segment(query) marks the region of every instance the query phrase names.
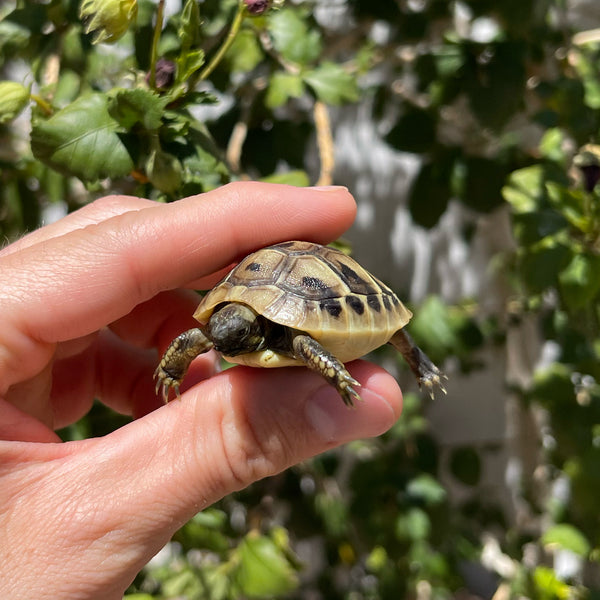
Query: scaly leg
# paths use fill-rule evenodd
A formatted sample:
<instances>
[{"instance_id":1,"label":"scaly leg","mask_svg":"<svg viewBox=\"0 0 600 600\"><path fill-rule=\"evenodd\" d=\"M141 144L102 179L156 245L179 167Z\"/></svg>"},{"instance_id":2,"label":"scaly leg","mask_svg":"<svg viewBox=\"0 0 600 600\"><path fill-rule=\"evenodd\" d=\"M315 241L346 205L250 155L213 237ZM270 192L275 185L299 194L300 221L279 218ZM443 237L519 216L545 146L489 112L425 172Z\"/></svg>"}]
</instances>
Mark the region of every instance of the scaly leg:
<instances>
[{"instance_id":1,"label":"scaly leg","mask_svg":"<svg viewBox=\"0 0 600 600\"><path fill-rule=\"evenodd\" d=\"M170 388L174 389L177 397L180 398L179 387L193 359L212 348L212 343L199 328L194 328L183 333L173 340L165 352L154 374L156 381L156 393L158 394L162 386L162 396L165 402L168 402Z\"/></svg>"},{"instance_id":2,"label":"scaly leg","mask_svg":"<svg viewBox=\"0 0 600 600\"><path fill-rule=\"evenodd\" d=\"M410 336L403 329L396 332L392 338L388 342L401 353L416 377L420 387L425 387L433 399L434 395L434 389L437 385L445 394L446 391L440 380L447 378L429 358L414 342Z\"/></svg>"},{"instance_id":3,"label":"scaly leg","mask_svg":"<svg viewBox=\"0 0 600 600\"><path fill-rule=\"evenodd\" d=\"M343 363L325 349L321 344L311 337L307 335L300 334L295 336L293 340L293 348L295 357L300 360L310 369L322 375L329 383L335 387L340 394L345 404L350 407L354 406L354 400L360 400L359 394L354 390L352 386L360 386L359 382L352 378Z\"/></svg>"}]
</instances>

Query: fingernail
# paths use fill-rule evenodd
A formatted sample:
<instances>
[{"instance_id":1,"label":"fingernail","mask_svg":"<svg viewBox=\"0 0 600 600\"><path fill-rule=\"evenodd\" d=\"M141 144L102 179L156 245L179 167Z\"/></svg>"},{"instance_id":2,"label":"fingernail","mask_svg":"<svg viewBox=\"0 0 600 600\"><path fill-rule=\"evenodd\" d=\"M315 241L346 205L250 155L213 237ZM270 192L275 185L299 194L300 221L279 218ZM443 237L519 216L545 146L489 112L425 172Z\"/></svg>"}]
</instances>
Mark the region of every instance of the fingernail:
<instances>
[{"instance_id":1,"label":"fingernail","mask_svg":"<svg viewBox=\"0 0 600 600\"><path fill-rule=\"evenodd\" d=\"M348 407L344 404L340 396L333 387L327 385L319 388L309 400L305 406L306 417L308 421L323 440L328 443L342 443L350 440L377 436L389 429L396 419L393 409L383 397L370 390L363 388L359 390L362 400L356 401L354 408Z\"/></svg>"},{"instance_id":2,"label":"fingernail","mask_svg":"<svg viewBox=\"0 0 600 600\"><path fill-rule=\"evenodd\" d=\"M328 186L312 186L306 189L326 192L331 191L331 192L336 191L348 191L348 188L346 186L336 185L332 185Z\"/></svg>"}]
</instances>

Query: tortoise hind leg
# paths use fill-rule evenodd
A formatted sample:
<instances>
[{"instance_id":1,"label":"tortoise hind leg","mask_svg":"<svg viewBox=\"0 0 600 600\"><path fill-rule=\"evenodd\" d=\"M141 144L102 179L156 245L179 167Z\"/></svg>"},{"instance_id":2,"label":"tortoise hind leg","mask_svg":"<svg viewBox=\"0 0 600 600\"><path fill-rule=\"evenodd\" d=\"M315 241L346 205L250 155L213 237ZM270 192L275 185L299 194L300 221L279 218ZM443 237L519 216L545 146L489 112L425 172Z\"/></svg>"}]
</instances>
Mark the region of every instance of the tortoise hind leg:
<instances>
[{"instance_id":1,"label":"tortoise hind leg","mask_svg":"<svg viewBox=\"0 0 600 600\"><path fill-rule=\"evenodd\" d=\"M447 392L442 383L442 379L448 379L429 358L414 342L407 332L402 329L394 334L388 342L401 353L416 377L420 387L425 387L433 399L434 395L434 388L438 387L445 393Z\"/></svg>"},{"instance_id":2,"label":"tortoise hind leg","mask_svg":"<svg viewBox=\"0 0 600 600\"><path fill-rule=\"evenodd\" d=\"M198 327L182 333L170 343L153 375L156 380L156 393L158 394L162 386L162 396L165 402L168 402L170 388L174 389L177 397L180 397L179 387L194 358L212 348L213 344Z\"/></svg>"},{"instance_id":3,"label":"tortoise hind leg","mask_svg":"<svg viewBox=\"0 0 600 600\"><path fill-rule=\"evenodd\" d=\"M360 386L360 383L353 378L346 369L343 363L330 353L318 342L307 334L300 334L295 336L292 343L295 358L299 359L310 369L320 374L332 385L336 388L345 404L350 407L354 407L354 400L360 400L359 394L354 390L353 386Z\"/></svg>"}]
</instances>

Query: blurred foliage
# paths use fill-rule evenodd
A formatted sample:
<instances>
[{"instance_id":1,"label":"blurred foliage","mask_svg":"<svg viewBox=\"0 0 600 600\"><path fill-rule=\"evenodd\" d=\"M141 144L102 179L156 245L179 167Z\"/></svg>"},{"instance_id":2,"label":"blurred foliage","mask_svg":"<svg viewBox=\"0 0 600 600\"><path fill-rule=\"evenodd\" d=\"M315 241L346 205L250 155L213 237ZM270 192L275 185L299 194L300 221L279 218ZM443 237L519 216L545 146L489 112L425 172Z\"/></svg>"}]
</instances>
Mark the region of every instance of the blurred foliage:
<instances>
[{"instance_id":1,"label":"blurred foliage","mask_svg":"<svg viewBox=\"0 0 600 600\"><path fill-rule=\"evenodd\" d=\"M475 298L453 306L432 295L418 309L410 330L437 362L452 355L464 373L481 367L478 349L503 344L508 328L534 318L550 359L541 361L529 384L511 389L523 409L541 414L536 477L543 479L545 493L535 493L527 480L511 491L532 515L527 523L513 523L496 500L483 493L483 447L457 447L447 457L431 432L420 397L406 393L403 417L388 434L325 454L227 498L190 521L134 581L127 598L254 598L439 599L455 597L542 598L593 598L599 596L600 522L596 493L600 486L600 185L600 42L597 33L580 31L571 12L587 3L564 0L464 0L297 2L246 0L186 0L166 14L161 2L51 0L44 2L18 0L0 4L0 231L6 241L38 226L46 216L72 211L99 194L119 192L168 201L245 177L303 185L318 179L309 157L315 153L316 106L369 101L372 119L389 147L420 159L406 204L417 227L434 228L455 200L477 216L510 209L516 251L501 258L513 291L503 313L482 318ZM65 439L102 435L125 422L97 404L88 417L62 432ZM488 583L474 591L472 581Z\"/></svg>"}]
</instances>

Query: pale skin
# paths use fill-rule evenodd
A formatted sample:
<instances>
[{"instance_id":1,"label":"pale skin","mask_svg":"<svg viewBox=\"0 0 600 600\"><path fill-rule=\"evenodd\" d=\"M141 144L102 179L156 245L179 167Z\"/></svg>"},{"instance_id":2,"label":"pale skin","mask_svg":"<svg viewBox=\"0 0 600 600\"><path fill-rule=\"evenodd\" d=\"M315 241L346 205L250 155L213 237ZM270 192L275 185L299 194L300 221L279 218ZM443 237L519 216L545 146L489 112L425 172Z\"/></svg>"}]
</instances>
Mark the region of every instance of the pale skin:
<instances>
[{"instance_id":1,"label":"pale skin","mask_svg":"<svg viewBox=\"0 0 600 600\"><path fill-rule=\"evenodd\" d=\"M0 526L0 579L3 598L120 599L135 575L183 523L218 499L259 479L277 473L302 460L353 439L379 435L391 427L401 413L401 394L394 379L382 369L361 360L347 366L361 386L361 400L353 411L345 407L334 388L317 375L304 368L260 369L237 367L218 374L218 359L212 351L193 361L178 399L164 406L154 391L153 373L159 357L176 335L194 326L193 313L198 300L189 288L205 289L214 284L231 264L255 249L284 240L303 239L325 243L341 235L353 221L356 204L344 188L313 189L244 182L166 205L119 195L99 200L54 224L37 230L0 251ZM94 397L136 420L104 437L62 444L54 431L75 421L88 411Z\"/></svg>"}]
</instances>

